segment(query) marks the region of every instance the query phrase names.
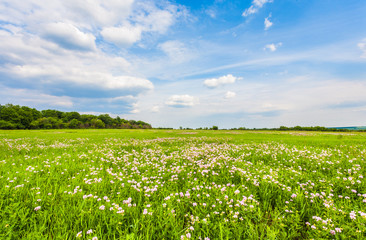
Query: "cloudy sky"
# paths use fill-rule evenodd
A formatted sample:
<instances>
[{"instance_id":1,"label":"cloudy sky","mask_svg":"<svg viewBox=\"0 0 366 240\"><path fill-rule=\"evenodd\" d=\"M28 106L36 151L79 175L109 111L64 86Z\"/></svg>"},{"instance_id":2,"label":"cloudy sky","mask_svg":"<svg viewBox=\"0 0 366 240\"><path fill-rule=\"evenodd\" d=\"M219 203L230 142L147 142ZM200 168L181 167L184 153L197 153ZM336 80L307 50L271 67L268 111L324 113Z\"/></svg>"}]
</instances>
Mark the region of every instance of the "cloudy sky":
<instances>
[{"instance_id":1,"label":"cloudy sky","mask_svg":"<svg viewBox=\"0 0 366 240\"><path fill-rule=\"evenodd\" d=\"M1 0L0 5L0 104L13 103L43 109L54 109L96 114L107 113L124 118L147 121L155 127L203 127L217 125L221 128L242 127L316 126L349 126L366 125L366 0L205 0L201 1L189 0Z\"/></svg>"}]
</instances>

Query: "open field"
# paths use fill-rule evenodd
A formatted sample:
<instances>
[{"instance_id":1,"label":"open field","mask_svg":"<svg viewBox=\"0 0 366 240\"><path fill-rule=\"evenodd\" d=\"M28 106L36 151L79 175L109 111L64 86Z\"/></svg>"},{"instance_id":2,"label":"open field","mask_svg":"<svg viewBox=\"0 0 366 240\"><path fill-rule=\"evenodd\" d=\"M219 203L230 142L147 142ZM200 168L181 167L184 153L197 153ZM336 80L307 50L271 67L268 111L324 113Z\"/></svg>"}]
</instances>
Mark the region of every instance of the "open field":
<instances>
[{"instance_id":1,"label":"open field","mask_svg":"<svg viewBox=\"0 0 366 240\"><path fill-rule=\"evenodd\" d=\"M366 239L366 186L365 181L366 133L277 132L168 130L68 130L41 131L0 131L0 239L248 239Z\"/></svg>"}]
</instances>

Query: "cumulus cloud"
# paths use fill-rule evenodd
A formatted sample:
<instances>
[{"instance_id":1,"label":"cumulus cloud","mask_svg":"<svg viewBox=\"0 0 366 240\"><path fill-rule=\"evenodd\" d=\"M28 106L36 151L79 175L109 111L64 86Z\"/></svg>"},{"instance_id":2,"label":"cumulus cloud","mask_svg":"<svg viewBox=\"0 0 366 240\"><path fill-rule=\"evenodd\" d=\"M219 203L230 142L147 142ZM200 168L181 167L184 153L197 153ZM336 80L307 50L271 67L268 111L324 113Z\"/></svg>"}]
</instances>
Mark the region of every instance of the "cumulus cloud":
<instances>
[{"instance_id":1,"label":"cumulus cloud","mask_svg":"<svg viewBox=\"0 0 366 240\"><path fill-rule=\"evenodd\" d=\"M362 53L361 57L364 58L366 58L366 39L363 39L363 41L359 43L358 42L358 46L362 52Z\"/></svg>"},{"instance_id":2,"label":"cumulus cloud","mask_svg":"<svg viewBox=\"0 0 366 240\"><path fill-rule=\"evenodd\" d=\"M167 105L173 107L191 107L197 104L198 103L198 99L192 96L188 95L174 95L170 97L169 98L165 103Z\"/></svg>"},{"instance_id":3,"label":"cumulus cloud","mask_svg":"<svg viewBox=\"0 0 366 240\"><path fill-rule=\"evenodd\" d=\"M0 74L3 84L26 86L43 90L47 94L61 94L65 96L80 97L85 97L85 93L89 90L92 90L88 97L97 98L101 98L107 95L114 97L118 96L137 95L154 87L151 81L143 77L136 76L136 74L130 72L131 66L123 57L111 56L97 51L91 52L77 51L77 54L69 54L57 45L44 40L36 36L25 33L18 33L14 34L0 30L0 53L3 61L7 64L0 65Z\"/></svg>"},{"instance_id":4,"label":"cumulus cloud","mask_svg":"<svg viewBox=\"0 0 366 240\"><path fill-rule=\"evenodd\" d=\"M0 95L2 96L1 101L8 103L30 106L41 105L39 106L48 107L55 106L65 108L69 108L74 106L72 98L65 96L55 96L47 94L42 93L41 91L22 88L11 88L0 85Z\"/></svg>"},{"instance_id":5,"label":"cumulus cloud","mask_svg":"<svg viewBox=\"0 0 366 240\"><path fill-rule=\"evenodd\" d=\"M69 83L74 83L75 85L82 86L89 89L119 90L132 91L140 91L149 90L153 89L153 84L149 80L141 78L130 76L114 76L107 72L101 72L93 71L90 69L71 68L67 69L60 67L52 65L24 65L20 66L19 65L8 68L13 74L25 78L29 77L36 78L48 77L55 80L60 78L62 84Z\"/></svg>"},{"instance_id":6,"label":"cumulus cloud","mask_svg":"<svg viewBox=\"0 0 366 240\"><path fill-rule=\"evenodd\" d=\"M273 22L271 22L269 18L271 17L271 13L266 19L265 17L264 25L264 27L265 25L264 30L268 30L273 24Z\"/></svg>"},{"instance_id":7,"label":"cumulus cloud","mask_svg":"<svg viewBox=\"0 0 366 240\"><path fill-rule=\"evenodd\" d=\"M276 51L278 47L282 46L282 45L281 41L280 43L274 44L275 43L269 44L268 44L265 46L263 50L268 50L272 52Z\"/></svg>"},{"instance_id":8,"label":"cumulus cloud","mask_svg":"<svg viewBox=\"0 0 366 240\"><path fill-rule=\"evenodd\" d=\"M234 75L229 74L228 75L217 78L206 79L204 82L204 85L210 88L215 88L222 85L230 84L234 83L238 80L242 79L243 78L232 76Z\"/></svg>"},{"instance_id":9,"label":"cumulus cloud","mask_svg":"<svg viewBox=\"0 0 366 240\"><path fill-rule=\"evenodd\" d=\"M48 39L56 43L60 46L67 49L76 50L95 50L96 48L95 43L95 39L94 35L89 33L85 33L81 31L73 25L68 23L59 22L57 23L52 23L45 25L43 32L43 36Z\"/></svg>"},{"instance_id":10,"label":"cumulus cloud","mask_svg":"<svg viewBox=\"0 0 366 240\"><path fill-rule=\"evenodd\" d=\"M123 26L121 27L110 27L104 28L101 32L101 34L105 40L106 40L113 43L118 46L123 47L127 47L140 40L142 31L141 27L137 26L138 27L127 26Z\"/></svg>"},{"instance_id":11,"label":"cumulus cloud","mask_svg":"<svg viewBox=\"0 0 366 240\"><path fill-rule=\"evenodd\" d=\"M227 91L225 95L225 99L227 99L234 98L236 95L236 93L231 91Z\"/></svg>"},{"instance_id":12,"label":"cumulus cloud","mask_svg":"<svg viewBox=\"0 0 366 240\"><path fill-rule=\"evenodd\" d=\"M252 3L253 4L242 13L242 16L246 17L257 12L259 12L257 11L265 5L263 4L269 3L274 1L272 0L253 0Z\"/></svg>"}]
</instances>

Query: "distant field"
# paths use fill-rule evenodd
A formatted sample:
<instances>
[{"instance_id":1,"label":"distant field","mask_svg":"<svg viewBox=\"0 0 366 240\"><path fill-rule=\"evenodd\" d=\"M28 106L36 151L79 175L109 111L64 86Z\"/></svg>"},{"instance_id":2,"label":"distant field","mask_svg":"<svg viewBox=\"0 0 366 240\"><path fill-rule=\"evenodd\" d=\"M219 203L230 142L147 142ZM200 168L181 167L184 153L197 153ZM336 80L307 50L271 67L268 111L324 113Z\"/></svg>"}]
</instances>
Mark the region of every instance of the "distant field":
<instances>
[{"instance_id":1,"label":"distant field","mask_svg":"<svg viewBox=\"0 0 366 240\"><path fill-rule=\"evenodd\" d=\"M62 130L23 131L0 131L0 239L206 239L366 239L366 161L366 133L277 132L263 131L128 130Z\"/></svg>"}]
</instances>

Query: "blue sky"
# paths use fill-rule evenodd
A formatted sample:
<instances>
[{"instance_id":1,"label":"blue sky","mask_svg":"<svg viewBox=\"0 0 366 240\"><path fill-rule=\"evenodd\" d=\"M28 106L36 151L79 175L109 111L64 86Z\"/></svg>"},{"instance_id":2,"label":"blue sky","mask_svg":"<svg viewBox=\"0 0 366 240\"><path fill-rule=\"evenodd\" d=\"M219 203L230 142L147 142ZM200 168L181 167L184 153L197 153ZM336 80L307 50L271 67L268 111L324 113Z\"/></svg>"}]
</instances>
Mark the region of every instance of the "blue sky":
<instances>
[{"instance_id":1,"label":"blue sky","mask_svg":"<svg viewBox=\"0 0 366 240\"><path fill-rule=\"evenodd\" d=\"M207 0L203 1L131 0L84 1L80 0L51 0L46 2L37 0L1 0L0 8L0 104L12 103L43 109L54 109L96 114L107 113L113 116L146 121L157 127L206 127L217 125L221 128L244 127L251 128L289 126L345 126L366 125L366 1L314 0L259 0L245 1Z\"/></svg>"}]
</instances>

